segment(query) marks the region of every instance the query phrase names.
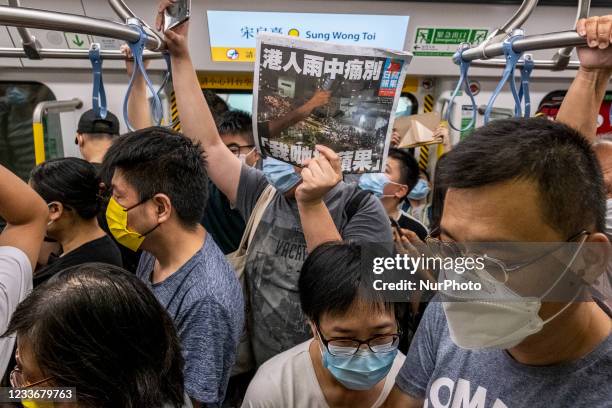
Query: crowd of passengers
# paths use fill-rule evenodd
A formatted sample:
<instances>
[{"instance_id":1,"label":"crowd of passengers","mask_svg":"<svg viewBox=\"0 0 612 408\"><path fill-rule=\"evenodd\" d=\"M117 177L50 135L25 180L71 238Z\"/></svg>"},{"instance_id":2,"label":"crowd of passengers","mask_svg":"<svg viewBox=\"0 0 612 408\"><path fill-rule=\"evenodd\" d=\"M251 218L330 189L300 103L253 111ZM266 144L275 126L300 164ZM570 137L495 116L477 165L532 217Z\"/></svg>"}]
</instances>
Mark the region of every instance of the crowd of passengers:
<instances>
[{"instance_id":1,"label":"crowd of passengers","mask_svg":"<svg viewBox=\"0 0 612 408\"><path fill-rule=\"evenodd\" d=\"M103 120L89 111L80 118L76 140L83 158L51 159L33 168L28 184L0 166L0 216L8 223L0 236L0 367L7 387L76 387L77 402L22 401L25 407L331 407L449 407L453 408L576 407L612 407L612 348L609 282L603 265L597 276L604 289L580 302L549 302L514 294L513 302L443 302L437 294L420 293L400 304L370 294L361 272L370 243L394 242L398 253L438 248L441 242L576 242L575 259L582 256L583 243L607 244L612 230L612 143L596 136L597 117L612 71L612 15L581 20L576 29L589 43L577 51L581 65L555 122L544 118L496 120L476 130L441 157L432 176L420 169L411 151L391 147L384 172L343 181L339 156L325 145L316 146L320 154L301 169L257 153L249 114L231 110L218 96L201 90L188 47L188 22L166 32L182 133L151 125L144 78L139 77L130 100L130 120L139 130L119 136L119 120L111 113ZM544 257L524 267L533 275L557 265ZM157 28L163 27L163 12L174 0L160 1ZM511 279L496 283L496 290L510 291Z\"/></svg>"}]
</instances>

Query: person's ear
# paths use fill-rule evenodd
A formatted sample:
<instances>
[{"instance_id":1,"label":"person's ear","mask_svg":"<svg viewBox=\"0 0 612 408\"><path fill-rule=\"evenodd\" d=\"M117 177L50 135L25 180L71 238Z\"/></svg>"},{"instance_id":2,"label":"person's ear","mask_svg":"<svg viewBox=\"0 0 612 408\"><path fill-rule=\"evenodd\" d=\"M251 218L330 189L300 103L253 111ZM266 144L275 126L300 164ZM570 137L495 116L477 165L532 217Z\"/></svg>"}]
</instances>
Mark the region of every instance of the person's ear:
<instances>
[{"instance_id":1,"label":"person's ear","mask_svg":"<svg viewBox=\"0 0 612 408\"><path fill-rule=\"evenodd\" d=\"M405 185L401 185L395 193L395 197L401 200L402 199L407 196L408 192L409 194L408 187Z\"/></svg>"},{"instance_id":2,"label":"person's ear","mask_svg":"<svg viewBox=\"0 0 612 408\"><path fill-rule=\"evenodd\" d=\"M83 134L79 133L78 132L75 138L75 144L76 144L81 148L83 147L85 140Z\"/></svg>"},{"instance_id":3,"label":"person's ear","mask_svg":"<svg viewBox=\"0 0 612 408\"><path fill-rule=\"evenodd\" d=\"M49 209L49 213L48 217L49 221L57 221L63 215L64 209L63 204L59 202L52 202L48 204Z\"/></svg>"},{"instance_id":4,"label":"person's ear","mask_svg":"<svg viewBox=\"0 0 612 408\"><path fill-rule=\"evenodd\" d=\"M165 194L160 193L155 195L152 200L152 202L155 207L157 222L160 224L168 220L172 213L172 204L170 198Z\"/></svg>"},{"instance_id":5,"label":"person's ear","mask_svg":"<svg viewBox=\"0 0 612 408\"><path fill-rule=\"evenodd\" d=\"M610 270L612 259L612 246L606 235L602 233L594 233L589 235L582 248L581 254L578 256L572 269L586 284L591 285L596 284L601 275Z\"/></svg>"},{"instance_id":6,"label":"person's ear","mask_svg":"<svg viewBox=\"0 0 612 408\"><path fill-rule=\"evenodd\" d=\"M318 332L316 328L316 324L311 320L309 318L308 323L308 324L310 327L313 338L317 339L318 341Z\"/></svg>"}]
</instances>

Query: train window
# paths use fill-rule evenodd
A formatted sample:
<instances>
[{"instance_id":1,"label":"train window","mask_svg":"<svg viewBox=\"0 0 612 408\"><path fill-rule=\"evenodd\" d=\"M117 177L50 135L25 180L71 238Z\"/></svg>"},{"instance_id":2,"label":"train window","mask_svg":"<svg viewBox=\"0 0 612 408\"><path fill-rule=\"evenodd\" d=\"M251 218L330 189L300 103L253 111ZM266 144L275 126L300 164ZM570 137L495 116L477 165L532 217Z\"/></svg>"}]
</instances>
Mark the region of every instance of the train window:
<instances>
[{"instance_id":1,"label":"train window","mask_svg":"<svg viewBox=\"0 0 612 408\"><path fill-rule=\"evenodd\" d=\"M52 101L56 99L52 92L44 84L29 82L0 82L0 163L26 181L31 170L35 166L34 146L32 126L32 118L34 110L37 104L43 101ZM47 158L59 157L63 151L61 141L61 132L59 114L48 114L45 119L44 127L45 131L45 149Z\"/></svg>"},{"instance_id":2,"label":"train window","mask_svg":"<svg viewBox=\"0 0 612 408\"><path fill-rule=\"evenodd\" d=\"M557 115L567 91L561 90L551 92L544 97L538 107L538 114L545 116L551 119L555 119ZM608 91L605 96L600 108L600 112L598 116L598 125L597 134L602 135L612 133L612 122L611 124L609 114L612 103L612 91Z\"/></svg>"},{"instance_id":3,"label":"train window","mask_svg":"<svg viewBox=\"0 0 612 408\"><path fill-rule=\"evenodd\" d=\"M418 102L415 96L409 93L402 93L399 99L396 111L396 116L409 116L418 113Z\"/></svg>"},{"instance_id":4,"label":"train window","mask_svg":"<svg viewBox=\"0 0 612 408\"><path fill-rule=\"evenodd\" d=\"M216 93L220 97L226 102L231 110L240 110L252 113L253 94L250 92L227 92L227 90L217 90ZM396 113L397 116L407 116L415 114L418 112L418 102L415 96L409 93L402 93L402 94L398 102Z\"/></svg>"},{"instance_id":5,"label":"train window","mask_svg":"<svg viewBox=\"0 0 612 408\"><path fill-rule=\"evenodd\" d=\"M219 90L215 91L219 97L221 97L228 105L231 110L239 110L247 112L251 115L252 111L253 96L252 92L248 91L243 92L237 91L228 92L227 90Z\"/></svg>"}]
</instances>

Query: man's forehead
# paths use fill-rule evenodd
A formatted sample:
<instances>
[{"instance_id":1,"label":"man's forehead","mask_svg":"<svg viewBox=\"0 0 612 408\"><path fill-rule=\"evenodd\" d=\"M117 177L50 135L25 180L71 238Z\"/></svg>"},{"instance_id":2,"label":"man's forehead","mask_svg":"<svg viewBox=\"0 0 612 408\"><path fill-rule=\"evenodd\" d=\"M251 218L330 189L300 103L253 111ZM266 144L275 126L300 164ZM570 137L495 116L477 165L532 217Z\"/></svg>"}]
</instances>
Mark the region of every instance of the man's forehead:
<instances>
[{"instance_id":1,"label":"man's forehead","mask_svg":"<svg viewBox=\"0 0 612 408\"><path fill-rule=\"evenodd\" d=\"M528 180L512 180L504 182L473 188L449 188L446 196L441 226L443 231L458 241L488 242L505 241L520 241L557 240L557 234L545 221L541 200L535 182Z\"/></svg>"},{"instance_id":2,"label":"man's forehead","mask_svg":"<svg viewBox=\"0 0 612 408\"><path fill-rule=\"evenodd\" d=\"M133 187L128 183L120 169L115 169L111 182L111 186L114 192L125 194L129 194L132 191L136 192Z\"/></svg>"}]
</instances>

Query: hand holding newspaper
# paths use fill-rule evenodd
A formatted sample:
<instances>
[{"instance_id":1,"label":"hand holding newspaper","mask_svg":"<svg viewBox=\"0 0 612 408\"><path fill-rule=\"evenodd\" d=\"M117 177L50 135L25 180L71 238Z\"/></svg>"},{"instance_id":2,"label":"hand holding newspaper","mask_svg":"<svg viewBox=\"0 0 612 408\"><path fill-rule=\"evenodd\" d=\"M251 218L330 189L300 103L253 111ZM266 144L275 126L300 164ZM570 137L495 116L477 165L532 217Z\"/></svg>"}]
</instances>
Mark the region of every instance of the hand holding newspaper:
<instances>
[{"instance_id":1,"label":"hand holding newspaper","mask_svg":"<svg viewBox=\"0 0 612 408\"><path fill-rule=\"evenodd\" d=\"M340 45L285 36L259 33L257 39L257 54L255 66L253 110L254 134L257 147L263 156L269 156L301 167L318 154L314 146L320 144L332 149L340 157L342 172L349 173L380 172L384 167L389 147L395 113L408 65L412 57L410 53L355 46Z\"/></svg>"}]
</instances>

